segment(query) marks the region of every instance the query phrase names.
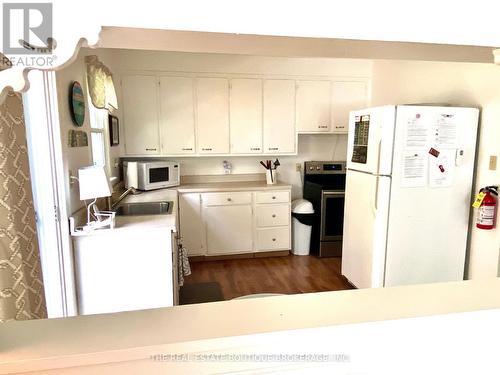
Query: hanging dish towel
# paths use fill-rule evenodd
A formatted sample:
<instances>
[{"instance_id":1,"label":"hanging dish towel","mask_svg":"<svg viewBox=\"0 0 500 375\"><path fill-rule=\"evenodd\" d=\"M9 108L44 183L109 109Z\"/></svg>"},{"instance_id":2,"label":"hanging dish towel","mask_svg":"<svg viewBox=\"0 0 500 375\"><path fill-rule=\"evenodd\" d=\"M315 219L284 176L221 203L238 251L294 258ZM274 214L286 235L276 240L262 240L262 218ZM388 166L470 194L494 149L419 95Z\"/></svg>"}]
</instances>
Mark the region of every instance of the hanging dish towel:
<instances>
[{"instance_id":1,"label":"hanging dish towel","mask_svg":"<svg viewBox=\"0 0 500 375\"><path fill-rule=\"evenodd\" d=\"M184 276L187 276L191 274L191 270L188 257L187 249L183 247L182 243L179 243L178 248L178 286L182 286L184 282Z\"/></svg>"}]
</instances>

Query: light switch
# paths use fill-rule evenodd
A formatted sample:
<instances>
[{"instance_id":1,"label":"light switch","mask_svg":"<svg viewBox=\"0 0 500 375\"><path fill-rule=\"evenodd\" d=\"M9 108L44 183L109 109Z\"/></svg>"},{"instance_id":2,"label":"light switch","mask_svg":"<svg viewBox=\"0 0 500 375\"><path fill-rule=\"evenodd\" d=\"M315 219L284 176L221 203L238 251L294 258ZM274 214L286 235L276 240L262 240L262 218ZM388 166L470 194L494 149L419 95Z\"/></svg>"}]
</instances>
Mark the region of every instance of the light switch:
<instances>
[{"instance_id":1,"label":"light switch","mask_svg":"<svg viewBox=\"0 0 500 375\"><path fill-rule=\"evenodd\" d=\"M491 155L489 161L489 170L496 170L497 168L497 156L495 155Z\"/></svg>"}]
</instances>

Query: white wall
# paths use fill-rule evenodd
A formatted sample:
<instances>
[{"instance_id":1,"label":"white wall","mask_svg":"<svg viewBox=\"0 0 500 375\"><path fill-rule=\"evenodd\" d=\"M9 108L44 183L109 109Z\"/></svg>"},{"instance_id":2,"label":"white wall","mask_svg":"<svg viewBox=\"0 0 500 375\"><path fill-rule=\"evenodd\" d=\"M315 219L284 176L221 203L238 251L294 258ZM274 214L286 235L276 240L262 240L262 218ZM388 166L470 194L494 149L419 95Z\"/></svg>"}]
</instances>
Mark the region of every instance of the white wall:
<instances>
[{"instance_id":1,"label":"white wall","mask_svg":"<svg viewBox=\"0 0 500 375\"><path fill-rule=\"evenodd\" d=\"M500 155L500 67L492 64L392 61L374 61L373 67L372 96L373 105L407 103L448 103L456 105L478 106L482 108L475 191L486 185L500 185L500 168L493 172L488 169L489 155ZM489 231L477 229L473 226L471 233L471 242L468 269L468 278L473 279L495 277L499 275L500 228Z\"/></svg>"},{"instance_id":2,"label":"white wall","mask_svg":"<svg viewBox=\"0 0 500 375\"><path fill-rule=\"evenodd\" d=\"M63 160L65 172L66 190L68 212L69 216L83 206L83 202L80 201L79 197L78 182L70 185L69 180L70 171L73 175L77 175L79 168L92 164L90 141L90 127L88 106L90 104L85 96L86 107L84 123L82 127L76 127L72 119L69 104L69 98L70 88L73 82L77 81L81 84L85 94L87 93L86 73L86 69L84 61L84 57L88 55L98 55L101 61L113 71L113 61L112 54L105 50L100 50L82 49L75 60L68 66L56 72L61 132L61 138L63 154ZM81 130L86 132L89 139L89 146L85 147L68 147L68 133L70 129ZM111 176L119 176L119 169L114 167L113 161L121 156L123 145L110 148ZM119 110L114 114L120 117L121 111ZM121 130L119 134L124 134Z\"/></svg>"}]
</instances>

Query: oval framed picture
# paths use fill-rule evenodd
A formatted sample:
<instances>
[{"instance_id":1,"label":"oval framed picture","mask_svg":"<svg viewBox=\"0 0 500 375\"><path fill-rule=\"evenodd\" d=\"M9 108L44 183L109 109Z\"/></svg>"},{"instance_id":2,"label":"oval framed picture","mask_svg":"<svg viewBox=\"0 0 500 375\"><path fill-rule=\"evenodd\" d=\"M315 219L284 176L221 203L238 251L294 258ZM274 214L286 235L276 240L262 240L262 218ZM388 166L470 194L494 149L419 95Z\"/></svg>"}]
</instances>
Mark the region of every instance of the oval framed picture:
<instances>
[{"instance_id":1,"label":"oval framed picture","mask_svg":"<svg viewBox=\"0 0 500 375\"><path fill-rule=\"evenodd\" d=\"M72 115L73 120L76 126L82 126L84 122L85 114L85 102L82 88L79 82L75 81L71 86L70 95L70 104Z\"/></svg>"}]
</instances>

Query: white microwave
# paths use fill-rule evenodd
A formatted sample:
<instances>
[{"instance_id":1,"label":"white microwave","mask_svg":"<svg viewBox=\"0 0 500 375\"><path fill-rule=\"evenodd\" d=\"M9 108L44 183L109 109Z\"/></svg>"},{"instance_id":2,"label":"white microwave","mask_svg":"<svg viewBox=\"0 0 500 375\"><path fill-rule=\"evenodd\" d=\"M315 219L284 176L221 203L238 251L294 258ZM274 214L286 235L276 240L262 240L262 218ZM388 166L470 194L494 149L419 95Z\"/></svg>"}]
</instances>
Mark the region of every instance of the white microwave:
<instances>
[{"instance_id":1,"label":"white microwave","mask_svg":"<svg viewBox=\"0 0 500 375\"><path fill-rule=\"evenodd\" d=\"M124 163L125 188L133 187L140 190L152 190L180 185L180 168L179 163L175 162L157 161L128 161Z\"/></svg>"}]
</instances>

